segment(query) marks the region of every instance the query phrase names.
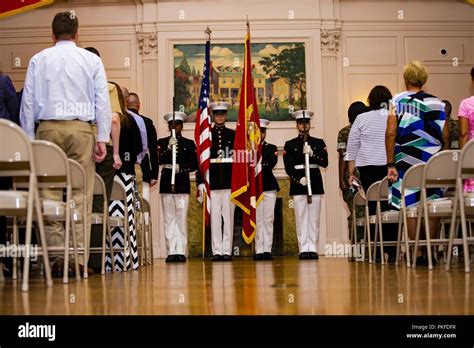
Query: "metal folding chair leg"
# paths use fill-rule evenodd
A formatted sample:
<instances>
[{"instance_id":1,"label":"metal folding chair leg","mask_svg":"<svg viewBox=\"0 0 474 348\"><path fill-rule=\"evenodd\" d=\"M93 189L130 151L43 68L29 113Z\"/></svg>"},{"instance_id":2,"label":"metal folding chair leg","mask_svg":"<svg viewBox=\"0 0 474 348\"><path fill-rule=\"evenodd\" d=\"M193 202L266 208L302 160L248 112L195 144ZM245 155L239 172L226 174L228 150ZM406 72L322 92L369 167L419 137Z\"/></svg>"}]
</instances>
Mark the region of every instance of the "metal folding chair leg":
<instances>
[{"instance_id":1,"label":"metal folding chair leg","mask_svg":"<svg viewBox=\"0 0 474 348\"><path fill-rule=\"evenodd\" d=\"M108 214L107 212L106 219L106 226L107 234L109 242L109 251L111 259L111 273L114 273L115 264L115 260L114 249L112 240L111 229ZM103 265L102 269L104 273L102 274L105 274L105 257L103 260Z\"/></svg>"},{"instance_id":2,"label":"metal folding chair leg","mask_svg":"<svg viewBox=\"0 0 474 348\"><path fill-rule=\"evenodd\" d=\"M401 245L402 232L403 214L401 210L399 214L398 230L397 235L397 239L396 254L395 265L398 265L399 262Z\"/></svg>"},{"instance_id":3,"label":"metal folding chair leg","mask_svg":"<svg viewBox=\"0 0 474 348\"><path fill-rule=\"evenodd\" d=\"M12 239L13 245L18 245L19 236L18 225L18 221L17 217L13 217L13 232ZM18 277L18 259L16 253L13 258L12 277L13 280L16 280Z\"/></svg>"},{"instance_id":4,"label":"metal folding chair leg","mask_svg":"<svg viewBox=\"0 0 474 348\"><path fill-rule=\"evenodd\" d=\"M371 263L373 262L372 258L371 245L371 240L370 225L369 210L367 205L365 208L366 227L367 237L368 248L369 258L369 263Z\"/></svg>"},{"instance_id":5,"label":"metal folding chair leg","mask_svg":"<svg viewBox=\"0 0 474 348\"><path fill-rule=\"evenodd\" d=\"M70 233L72 233L73 251L74 255L74 259L75 273L76 281L80 281L81 277L80 272L78 258L78 254L77 237L75 227L75 223L73 217L74 213L72 209L71 214L71 219L72 223L71 226ZM65 263L64 269L67 273L68 271L68 264ZM83 266L86 268L87 266L88 265ZM68 246L68 251L69 249L69 244Z\"/></svg>"},{"instance_id":6,"label":"metal folding chair leg","mask_svg":"<svg viewBox=\"0 0 474 348\"><path fill-rule=\"evenodd\" d=\"M419 240L420 235L421 231L421 223L423 207L420 203L420 206L417 217L416 234L414 247L413 258L412 256L413 260L412 268L416 268L417 258L416 254L417 255Z\"/></svg>"},{"instance_id":7,"label":"metal folding chair leg","mask_svg":"<svg viewBox=\"0 0 474 348\"><path fill-rule=\"evenodd\" d=\"M465 271L466 273L470 272L469 255L469 246L467 242L467 235L466 216L464 203L463 194L459 194L460 216L461 214L461 227L463 242L464 261L465 267Z\"/></svg>"}]
</instances>

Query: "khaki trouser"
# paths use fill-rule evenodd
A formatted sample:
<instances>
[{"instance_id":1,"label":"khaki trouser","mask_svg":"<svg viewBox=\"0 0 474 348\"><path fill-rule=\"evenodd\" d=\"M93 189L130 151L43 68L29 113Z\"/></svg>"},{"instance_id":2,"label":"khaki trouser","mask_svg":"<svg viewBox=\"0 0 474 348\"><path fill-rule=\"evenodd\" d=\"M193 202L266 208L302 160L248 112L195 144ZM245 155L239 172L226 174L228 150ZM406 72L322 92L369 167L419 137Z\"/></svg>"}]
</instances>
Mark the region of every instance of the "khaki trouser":
<instances>
[{"instance_id":1,"label":"khaki trouser","mask_svg":"<svg viewBox=\"0 0 474 348\"><path fill-rule=\"evenodd\" d=\"M86 226L87 240L90 240L91 220L92 204L94 180L95 164L92 157L95 140L89 123L80 121L44 121L39 124L37 131L37 139L50 141L58 145L66 154L70 158L77 161L84 167L87 181L87 207ZM48 246L59 247L63 247L65 234L64 225L62 222L48 222L44 224ZM42 196L47 199L58 200L63 200L63 194L62 190L42 190ZM84 246L83 223L78 221L75 226L78 247L83 248ZM77 192L73 192L73 198L75 202L75 209L82 212L84 203L82 193ZM79 254L79 263L84 266L84 256Z\"/></svg>"}]
</instances>

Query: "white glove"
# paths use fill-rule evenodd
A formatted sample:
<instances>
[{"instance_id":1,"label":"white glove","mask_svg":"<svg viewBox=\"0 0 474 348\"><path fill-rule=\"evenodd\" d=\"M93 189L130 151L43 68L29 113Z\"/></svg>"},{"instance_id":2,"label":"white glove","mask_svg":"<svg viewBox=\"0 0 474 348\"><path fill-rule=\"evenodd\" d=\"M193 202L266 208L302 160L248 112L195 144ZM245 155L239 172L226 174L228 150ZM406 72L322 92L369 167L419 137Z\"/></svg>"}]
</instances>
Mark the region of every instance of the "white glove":
<instances>
[{"instance_id":1,"label":"white glove","mask_svg":"<svg viewBox=\"0 0 474 348\"><path fill-rule=\"evenodd\" d=\"M197 198L198 202L201 204L203 203L203 199L205 194L206 194L206 189L205 184L202 184L198 185L199 196Z\"/></svg>"},{"instance_id":2,"label":"white glove","mask_svg":"<svg viewBox=\"0 0 474 348\"><path fill-rule=\"evenodd\" d=\"M178 144L178 141L176 137L171 137L169 141L168 148L171 150L173 146Z\"/></svg>"},{"instance_id":3,"label":"white glove","mask_svg":"<svg viewBox=\"0 0 474 348\"><path fill-rule=\"evenodd\" d=\"M313 152L310 146L311 145L305 145L303 149L303 153L305 154L309 154L311 157L313 154Z\"/></svg>"},{"instance_id":4,"label":"white glove","mask_svg":"<svg viewBox=\"0 0 474 348\"><path fill-rule=\"evenodd\" d=\"M307 179L306 177L302 177L300 180L300 184L303 186L307 186Z\"/></svg>"},{"instance_id":5,"label":"white glove","mask_svg":"<svg viewBox=\"0 0 474 348\"><path fill-rule=\"evenodd\" d=\"M180 167L178 163L176 163L175 166L175 171L177 174L180 170Z\"/></svg>"}]
</instances>

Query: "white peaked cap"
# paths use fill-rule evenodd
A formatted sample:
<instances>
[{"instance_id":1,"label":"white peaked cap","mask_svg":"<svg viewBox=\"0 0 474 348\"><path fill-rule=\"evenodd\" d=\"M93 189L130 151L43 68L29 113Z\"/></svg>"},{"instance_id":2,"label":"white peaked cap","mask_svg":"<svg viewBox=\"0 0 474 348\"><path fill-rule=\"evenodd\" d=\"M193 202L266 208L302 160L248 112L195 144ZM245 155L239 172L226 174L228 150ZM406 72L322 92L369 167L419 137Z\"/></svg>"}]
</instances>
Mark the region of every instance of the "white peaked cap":
<instances>
[{"instance_id":1,"label":"white peaked cap","mask_svg":"<svg viewBox=\"0 0 474 348\"><path fill-rule=\"evenodd\" d=\"M212 111L218 111L222 110L227 111L230 105L228 102L224 102L220 101L219 102L215 102L210 104L210 107Z\"/></svg>"},{"instance_id":2,"label":"white peaked cap","mask_svg":"<svg viewBox=\"0 0 474 348\"><path fill-rule=\"evenodd\" d=\"M270 123L270 121L266 119L262 119L258 120L260 121L260 128L267 128L267 127Z\"/></svg>"},{"instance_id":3,"label":"white peaked cap","mask_svg":"<svg viewBox=\"0 0 474 348\"><path fill-rule=\"evenodd\" d=\"M176 112L174 113L175 119L175 121L179 121L186 122L186 121L188 117L185 113L181 112ZM173 112L172 112L165 114L163 117L165 121L170 122L173 120Z\"/></svg>"},{"instance_id":4,"label":"white peaked cap","mask_svg":"<svg viewBox=\"0 0 474 348\"><path fill-rule=\"evenodd\" d=\"M314 114L312 111L306 110L299 110L297 111L292 113L292 117L296 120L303 119L303 116L305 117L304 118L311 119ZM304 116L303 113L303 111L304 112Z\"/></svg>"}]
</instances>

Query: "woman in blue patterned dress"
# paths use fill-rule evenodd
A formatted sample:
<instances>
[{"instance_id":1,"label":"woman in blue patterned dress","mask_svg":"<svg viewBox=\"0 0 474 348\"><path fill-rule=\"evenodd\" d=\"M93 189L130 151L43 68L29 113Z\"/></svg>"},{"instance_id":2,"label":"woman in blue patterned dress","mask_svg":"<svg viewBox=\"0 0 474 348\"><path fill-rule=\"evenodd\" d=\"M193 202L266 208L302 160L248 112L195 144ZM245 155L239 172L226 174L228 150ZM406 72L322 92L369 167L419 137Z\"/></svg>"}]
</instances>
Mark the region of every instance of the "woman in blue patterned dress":
<instances>
[{"instance_id":1,"label":"woman in blue patterned dress","mask_svg":"<svg viewBox=\"0 0 474 348\"><path fill-rule=\"evenodd\" d=\"M404 67L403 75L405 84L407 90L393 97L393 110L387 119L386 141L388 176L392 184L391 188L390 203L395 209L400 209L401 203L401 188L404 175L409 168L414 165L427 162L431 156L448 146L444 140L448 135L445 125L446 116L443 102L438 98L423 91L422 88L428 77L427 69L419 61L412 61ZM407 207L417 204L420 199L420 189L404 193ZM439 218L431 218L429 222L431 238L435 238L438 230ZM412 218L408 220L408 232L410 239L414 240L416 232L416 218ZM427 191L428 199L440 198L442 194L439 189L431 189ZM422 250L417 250L417 264L427 264L422 254Z\"/></svg>"}]
</instances>

